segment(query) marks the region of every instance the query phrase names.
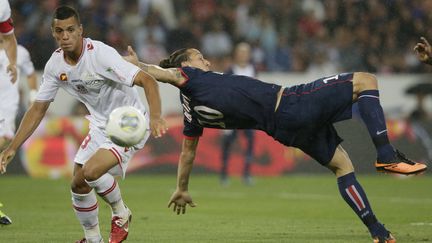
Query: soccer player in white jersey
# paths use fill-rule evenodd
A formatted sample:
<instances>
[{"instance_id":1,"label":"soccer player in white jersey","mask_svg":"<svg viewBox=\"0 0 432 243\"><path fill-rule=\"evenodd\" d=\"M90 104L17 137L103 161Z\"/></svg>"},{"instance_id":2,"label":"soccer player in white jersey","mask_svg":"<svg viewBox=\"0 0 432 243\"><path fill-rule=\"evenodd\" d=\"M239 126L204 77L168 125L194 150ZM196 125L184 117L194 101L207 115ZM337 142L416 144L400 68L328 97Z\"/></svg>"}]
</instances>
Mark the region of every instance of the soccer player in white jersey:
<instances>
[{"instance_id":1,"label":"soccer player in white jersey","mask_svg":"<svg viewBox=\"0 0 432 243\"><path fill-rule=\"evenodd\" d=\"M4 39L5 50L10 63L7 67L8 72L12 77L11 81L14 83L16 81L17 77L16 62L17 64L17 43L16 38L14 32L13 22L11 16L11 9L8 0L0 0L0 34L3 35Z\"/></svg>"},{"instance_id":2,"label":"soccer player in white jersey","mask_svg":"<svg viewBox=\"0 0 432 243\"><path fill-rule=\"evenodd\" d=\"M150 118L150 126L153 136L159 137L166 132L165 122L161 117L161 103L157 84L154 78L134 65L126 61L112 48L101 42L82 37L83 29L78 14L73 8L66 6L61 6L56 9L52 19L52 33L60 48L53 53L44 70L43 79L34 103L25 114L16 135L8 147L0 156L0 172L5 173L7 165L15 154L20 145L32 134L40 122L59 88L63 89L86 105L90 113L90 130L88 135L82 143L75 158L74 172L71 187L72 201L73 207L78 219L84 230L85 238L76 242L103 242L99 228L97 194L111 206L112 212L111 232L109 239L110 243L123 242L127 237L131 216L131 212L125 205L122 199L119 187L113 175L124 176L128 162L137 149L142 149L148 136L139 144L133 147L126 148L115 145L107 136L105 132L105 125L111 111L120 106L132 106L137 108ZM150 115L141 101L137 90L131 87L135 85L144 88L147 101L149 105Z\"/></svg>"},{"instance_id":3,"label":"soccer player in white jersey","mask_svg":"<svg viewBox=\"0 0 432 243\"><path fill-rule=\"evenodd\" d=\"M10 6L8 0L0 0L0 36L3 36L4 40L5 51L8 59L9 59L9 63L6 67L6 71L11 78L6 79L11 81L8 82L15 82L17 78L16 62L17 60L17 43L16 38L14 34L14 28L12 23ZM9 217L7 217L4 213L0 211L0 224L11 224L12 222ZM6 121L1 117L2 115L0 113L0 127L2 126L2 122ZM0 143L0 152L2 147ZM2 106L0 111L2 111Z\"/></svg>"},{"instance_id":4,"label":"soccer player in white jersey","mask_svg":"<svg viewBox=\"0 0 432 243\"><path fill-rule=\"evenodd\" d=\"M4 46L4 38L0 34L0 98L3 102L0 102L0 150L1 152L15 134L15 120L19 104L19 93L18 82L12 83L11 78L7 72L6 68L9 63ZM33 103L37 92L37 76L35 72L34 66L30 58L29 52L22 46L18 44L17 55L17 60L18 74L24 74L26 77L30 91L29 100ZM18 80L20 75L18 75Z\"/></svg>"}]
</instances>

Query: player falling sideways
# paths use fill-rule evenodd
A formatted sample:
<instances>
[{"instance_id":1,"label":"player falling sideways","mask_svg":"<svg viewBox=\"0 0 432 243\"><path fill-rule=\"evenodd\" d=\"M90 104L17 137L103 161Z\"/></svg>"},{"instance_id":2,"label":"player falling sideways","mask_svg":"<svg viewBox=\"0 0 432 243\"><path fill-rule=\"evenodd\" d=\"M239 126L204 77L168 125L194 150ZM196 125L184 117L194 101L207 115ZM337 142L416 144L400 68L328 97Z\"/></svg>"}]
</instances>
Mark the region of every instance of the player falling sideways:
<instances>
[{"instance_id":1,"label":"player falling sideways","mask_svg":"<svg viewBox=\"0 0 432 243\"><path fill-rule=\"evenodd\" d=\"M355 177L352 163L348 155L340 144L342 141L332 123L352 118L352 102L358 102L361 113L377 151L377 160L374 166L380 171L407 175L420 173L427 169L426 165L409 160L389 143L383 111L380 105L376 76L366 73L348 73L322 78L310 83L285 88L278 85L266 83L246 76L230 75L209 71L210 64L198 50L190 48L178 50L160 63L160 67L139 62L135 52L129 47L129 56L124 57L129 61L138 65L161 82L169 83L179 88L184 112L184 138L180 155L176 190L171 197L168 205L178 214L186 212L186 205L195 206L188 191L188 183L199 139L203 132L204 127L224 129L255 129L264 131L282 144L299 148L335 174L341 196L367 227L374 242L396 243L395 237L377 220L368 201L366 194Z\"/></svg>"}]
</instances>

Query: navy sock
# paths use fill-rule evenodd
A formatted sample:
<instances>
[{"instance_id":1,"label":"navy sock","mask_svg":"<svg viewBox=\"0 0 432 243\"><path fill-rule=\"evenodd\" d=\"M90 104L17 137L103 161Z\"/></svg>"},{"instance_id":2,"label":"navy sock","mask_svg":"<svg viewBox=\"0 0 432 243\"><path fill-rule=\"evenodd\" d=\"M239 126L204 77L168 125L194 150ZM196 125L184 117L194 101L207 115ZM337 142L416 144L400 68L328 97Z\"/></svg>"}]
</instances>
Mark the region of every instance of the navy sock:
<instances>
[{"instance_id":1,"label":"navy sock","mask_svg":"<svg viewBox=\"0 0 432 243\"><path fill-rule=\"evenodd\" d=\"M360 93L359 92L358 102L358 106L360 115L366 126L374 144L377 152L378 161L383 162L387 162L393 159L395 155L394 149L390 143L387 134L387 129L383 110L380 104L379 95L379 90L366 90Z\"/></svg>"},{"instance_id":2,"label":"navy sock","mask_svg":"<svg viewBox=\"0 0 432 243\"><path fill-rule=\"evenodd\" d=\"M346 202L358 216L362 221L368 228L372 236L375 236L378 232L379 228L377 225L378 222L371 208L366 195L360 184L358 182L355 176L354 172L353 172L346 175L342 176L337 179L339 190L341 195Z\"/></svg>"}]
</instances>

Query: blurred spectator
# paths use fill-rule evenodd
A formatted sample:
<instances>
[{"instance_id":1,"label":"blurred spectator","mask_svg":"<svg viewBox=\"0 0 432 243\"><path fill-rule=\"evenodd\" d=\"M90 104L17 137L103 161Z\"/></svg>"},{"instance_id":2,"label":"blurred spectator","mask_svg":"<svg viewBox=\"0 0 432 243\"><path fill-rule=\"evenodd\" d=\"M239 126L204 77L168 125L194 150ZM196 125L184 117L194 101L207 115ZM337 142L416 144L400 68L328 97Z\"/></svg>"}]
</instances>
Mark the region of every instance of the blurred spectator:
<instances>
[{"instance_id":1,"label":"blurred spectator","mask_svg":"<svg viewBox=\"0 0 432 243\"><path fill-rule=\"evenodd\" d=\"M228 55L231 51L233 42L247 41L253 45L253 60L258 69L264 71L289 71L304 72L316 67L315 51L322 52L322 46L331 48L322 55L342 71L358 70L389 73L430 71L432 67L421 65L419 61L413 58L411 45L420 36L425 35L430 38L428 30L432 22L432 1L425 0L407 1L381 1L377 0L359 1L331 0L306 0L302 1L288 0L239 0L235 1L219 0L104 0L82 0L78 1L64 0L38 0L32 1L16 0L11 2L18 40L31 50L31 54L37 69L42 69L50 54L56 48L50 37L50 28L51 22L48 13L60 4L71 4L81 11L82 23L87 26L86 33L91 38L109 42L119 48L131 43L138 50L146 46L149 39L158 46L163 45L168 52L184 47L202 47L207 55L221 57ZM225 58L212 59L214 67L223 67L226 62ZM323 31L327 36L324 40L321 36ZM284 57L290 58L285 63ZM153 35L150 39L149 32Z\"/></svg>"}]
</instances>

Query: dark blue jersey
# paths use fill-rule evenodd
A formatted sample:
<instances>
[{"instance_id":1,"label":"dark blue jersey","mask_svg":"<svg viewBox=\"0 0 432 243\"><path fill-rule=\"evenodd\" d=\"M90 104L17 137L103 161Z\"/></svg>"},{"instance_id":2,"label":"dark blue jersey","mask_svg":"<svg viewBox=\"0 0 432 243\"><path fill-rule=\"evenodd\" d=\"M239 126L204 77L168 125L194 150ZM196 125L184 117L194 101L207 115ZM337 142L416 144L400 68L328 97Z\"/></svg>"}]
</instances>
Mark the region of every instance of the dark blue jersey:
<instances>
[{"instance_id":1,"label":"dark blue jersey","mask_svg":"<svg viewBox=\"0 0 432 243\"><path fill-rule=\"evenodd\" d=\"M204 127L227 129L256 129L265 131L270 134L274 128L274 111L277 98L277 94L281 87L280 85L266 83L250 77L237 75L219 73L188 67L181 68L184 76L187 80L180 86L180 98L183 106L184 118L184 135L191 137L200 136Z\"/></svg>"}]
</instances>

